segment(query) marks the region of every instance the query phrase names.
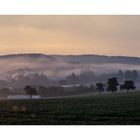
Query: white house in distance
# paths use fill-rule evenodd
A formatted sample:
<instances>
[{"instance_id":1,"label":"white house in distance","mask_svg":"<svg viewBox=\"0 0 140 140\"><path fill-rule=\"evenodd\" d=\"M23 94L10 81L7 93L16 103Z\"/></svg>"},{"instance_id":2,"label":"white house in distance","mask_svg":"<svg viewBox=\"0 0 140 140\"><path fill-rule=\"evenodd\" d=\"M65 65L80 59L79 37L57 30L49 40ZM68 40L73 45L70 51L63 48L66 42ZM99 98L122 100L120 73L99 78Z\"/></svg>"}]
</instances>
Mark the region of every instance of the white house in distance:
<instances>
[{"instance_id":1,"label":"white house in distance","mask_svg":"<svg viewBox=\"0 0 140 140\"><path fill-rule=\"evenodd\" d=\"M9 100L13 100L18 99L16 100L21 99L30 99L32 97L29 95L9 95L8 98ZM34 95L33 94L32 99L40 99L42 97L39 95Z\"/></svg>"}]
</instances>

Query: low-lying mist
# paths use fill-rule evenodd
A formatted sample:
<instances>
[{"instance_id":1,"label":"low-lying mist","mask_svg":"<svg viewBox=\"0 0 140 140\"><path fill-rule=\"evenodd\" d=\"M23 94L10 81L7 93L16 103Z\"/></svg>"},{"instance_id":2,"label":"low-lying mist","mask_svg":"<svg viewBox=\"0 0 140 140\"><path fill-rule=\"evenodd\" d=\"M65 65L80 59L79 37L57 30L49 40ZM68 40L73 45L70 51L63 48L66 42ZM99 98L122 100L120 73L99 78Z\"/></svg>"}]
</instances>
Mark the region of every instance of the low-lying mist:
<instances>
[{"instance_id":1,"label":"low-lying mist","mask_svg":"<svg viewBox=\"0 0 140 140\"><path fill-rule=\"evenodd\" d=\"M52 57L48 58L44 57L39 58L25 57L20 56L22 57L8 58L4 59L0 59L0 69L1 67L0 74L0 79L15 78L22 76L26 76L38 73L41 74L43 73L44 74L53 79L58 78L62 78L71 74L71 73L80 74L81 72L89 70L94 72L94 73L98 75L104 73L111 73L116 72L119 70L134 70L134 69L139 71L140 69L140 65L130 64L112 63L94 63L90 62L85 63L79 62L69 62L64 59L58 60Z\"/></svg>"}]
</instances>

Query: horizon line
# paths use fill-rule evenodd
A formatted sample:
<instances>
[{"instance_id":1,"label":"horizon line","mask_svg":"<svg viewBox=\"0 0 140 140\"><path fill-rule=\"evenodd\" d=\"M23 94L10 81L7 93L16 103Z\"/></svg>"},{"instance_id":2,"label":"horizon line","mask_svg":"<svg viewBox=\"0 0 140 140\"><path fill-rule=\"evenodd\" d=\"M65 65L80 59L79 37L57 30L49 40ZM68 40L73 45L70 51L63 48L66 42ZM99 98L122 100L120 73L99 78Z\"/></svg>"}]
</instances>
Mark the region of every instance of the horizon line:
<instances>
[{"instance_id":1,"label":"horizon line","mask_svg":"<svg viewBox=\"0 0 140 140\"><path fill-rule=\"evenodd\" d=\"M57 56L55 55L60 56L82 56L83 54L83 56L87 55L91 56L90 55L98 56L113 57L127 57L140 58L140 56L136 56L122 55L112 55L98 54L93 54L95 53L91 54L93 53L88 53L74 54L54 54L40 53L35 53L37 52L33 53L29 53L31 52L27 53L26 52L24 53L12 53L4 54L0 54L0 57L4 56L17 55L44 55L48 56L46 55L51 56Z\"/></svg>"}]
</instances>

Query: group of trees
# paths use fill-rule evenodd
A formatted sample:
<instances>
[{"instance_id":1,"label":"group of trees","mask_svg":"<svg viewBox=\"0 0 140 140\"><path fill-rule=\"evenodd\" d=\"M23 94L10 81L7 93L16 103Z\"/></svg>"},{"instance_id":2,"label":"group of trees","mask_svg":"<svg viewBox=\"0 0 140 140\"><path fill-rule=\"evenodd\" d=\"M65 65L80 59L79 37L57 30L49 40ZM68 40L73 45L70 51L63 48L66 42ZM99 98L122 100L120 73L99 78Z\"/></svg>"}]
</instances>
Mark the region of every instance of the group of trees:
<instances>
[{"instance_id":1,"label":"group of trees","mask_svg":"<svg viewBox=\"0 0 140 140\"><path fill-rule=\"evenodd\" d=\"M128 70L124 72L120 70L119 70L117 74L115 75L118 79L118 81L130 80L135 81L138 79L138 72L135 70Z\"/></svg>"},{"instance_id":2,"label":"group of trees","mask_svg":"<svg viewBox=\"0 0 140 140\"><path fill-rule=\"evenodd\" d=\"M43 97L47 97L54 96L52 97L58 96L75 95L81 93L79 94L85 93L98 91L100 94L105 91L107 91L113 93L117 91L118 89L123 90L127 90L125 91L129 92L129 90L133 90L136 89L135 84L134 86L134 81L130 80L124 82L124 84L120 85L118 82L117 78L115 78L117 77L109 78L106 84L101 83L97 83L96 85L96 89L94 85L86 86L81 85L77 86L69 87L70 88L65 88L60 86L50 87L39 86L38 89L37 91L37 89L32 87L28 85L23 89L26 91L27 95L30 95L32 99L33 94L34 95L36 95L38 94L42 96Z\"/></svg>"},{"instance_id":3,"label":"group of trees","mask_svg":"<svg viewBox=\"0 0 140 140\"><path fill-rule=\"evenodd\" d=\"M119 87L120 90L126 90L128 93L130 89L131 90L137 89L136 88L135 84L134 86L134 81L130 80L127 80L123 83L125 84L120 85L118 82L117 78L116 77L110 78L109 78L106 85L107 85L107 87L106 91L111 92L112 92L112 93L117 91ZM98 91L100 92L100 95L104 90L105 92L105 84L101 83L98 83L96 84L97 90Z\"/></svg>"},{"instance_id":4,"label":"group of trees","mask_svg":"<svg viewBox=\"0 0 140 140\"><path fill-rule=\"evenodd\" d=\"M41 86L41 85L37 87L39 88L34 88L29 85L27 85L24 89L27 95L30 95L31 99L33 95L38 95L38 94L42 97L50 97L65 96L74 95L86 93L91 92L95 92L96 89L95 89L94 85L86 86L83 85L68 87L65 88L61 86L53 86L49 87Z\"/></svg>"},{"instance_id":5,"label":"group of trees","mask_svg":"<svg viewBox=\"0 0 140 140\"><path fill-rule=\"evenodd\" d=\"M108 79L106 84L100 82L96 84L96 88L94 85L87 86L84 84L85 85L74 86L69 88L65 88L61 86L53 86L51 87L39 86L38 91L37 89L32 87L29 85L28 85L23 89L26 91L27 95L31 95L30 96L39 94L43 96L52 96L67 95L83 93L98 91L100 94L105 91L110 92L112 93L117 91L118 89L123 90L127 90L125 91L129 92L129 90L133 90L137 88L136 87L133 80L129 80L129 78L132 79L132 78L136 79L137 75L137 72L135 71L128 71L124 74L127 76L128 80L125 80L123 84L122 85L117 81L119 81L117 77L113 77ZM77 76L73 73L71 76L67 77L67 79L75 84L79 81L78 80ZM121 75L123 75L121 71L119 71L119 75L121 79ZM82 75L86 77L87 76L85 73ZM91 72L88 76L90 77L92 74Z\"/></svg>"},{"instance_id":6,"label":"group of trees","mask_svg":"<svg viewBox=\"0 0 140 140\"><path fill-rule=\"evenodd\" d=\"M73 73L65 78L64 80L60 80L59 82L61 85L66 84L83 84L97 82L101 81L104 82L111 77L116 77L120 83L121 82L128 80L131 80L135 82L139 79L138 72L135 70L129 70L125 71L119 70L119 71L115 73L111 73L105 74L105 73L98 75L96 75L93 71L89 70L85 71L83 71L79 74Z\"/></svg>"}]
</instances>

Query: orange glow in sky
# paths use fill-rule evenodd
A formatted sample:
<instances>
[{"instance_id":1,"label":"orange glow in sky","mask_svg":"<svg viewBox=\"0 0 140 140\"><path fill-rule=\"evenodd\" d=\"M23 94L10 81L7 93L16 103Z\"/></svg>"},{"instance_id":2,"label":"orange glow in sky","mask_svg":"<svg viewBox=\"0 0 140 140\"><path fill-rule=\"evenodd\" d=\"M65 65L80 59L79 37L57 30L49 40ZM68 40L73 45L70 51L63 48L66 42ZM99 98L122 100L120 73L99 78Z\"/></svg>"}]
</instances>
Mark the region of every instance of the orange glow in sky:
<instances>
[{"instance_id":1,"label":"orange glow in sky","mask_svg":"<svg viewBox=\"0 0 140 140\"><path fill-rule=\"evenodd\" d=\"M0 16L0 54L31 53L59 54L93 54L116 55L123 55L136 56L140 56L140 25L139 27L140 20L140 16Z\"/></svg>"}]
</instances>

